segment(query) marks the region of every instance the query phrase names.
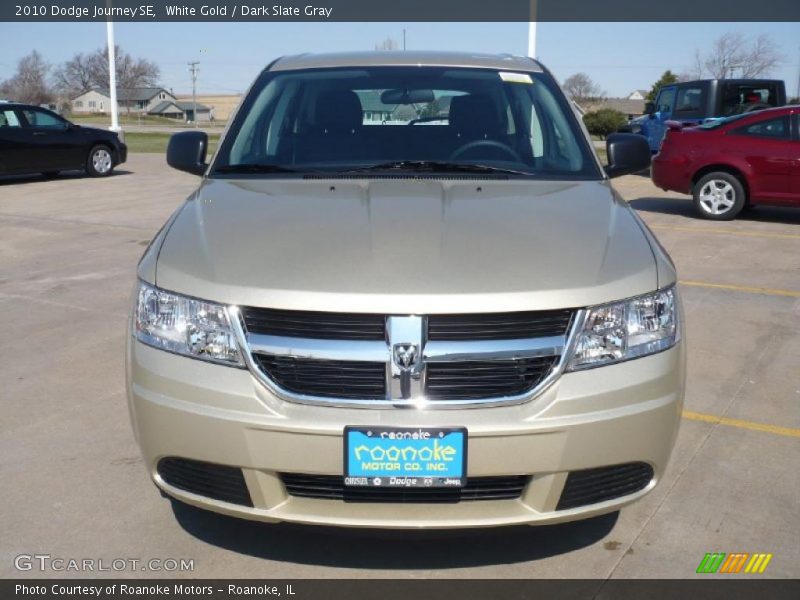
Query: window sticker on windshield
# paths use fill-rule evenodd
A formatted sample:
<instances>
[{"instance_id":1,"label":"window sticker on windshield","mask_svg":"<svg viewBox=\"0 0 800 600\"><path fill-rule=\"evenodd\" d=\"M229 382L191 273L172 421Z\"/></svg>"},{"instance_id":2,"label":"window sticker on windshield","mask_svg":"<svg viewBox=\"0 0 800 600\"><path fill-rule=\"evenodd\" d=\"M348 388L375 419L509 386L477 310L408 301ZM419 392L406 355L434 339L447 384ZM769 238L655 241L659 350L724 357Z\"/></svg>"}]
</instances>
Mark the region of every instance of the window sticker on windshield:
<instances>
[{"instance_id":1,"label":"window sticker on windshield","mask_svg":"<svg viewBox=\"0 0 800 600\"><path fill-rule=\"evenodd\" d=\"M514 83L532 84L533 83L532 79L529 74L525 73L508 72L500 71L499 75L502 81Z\"/></svg>"}]
</instances>

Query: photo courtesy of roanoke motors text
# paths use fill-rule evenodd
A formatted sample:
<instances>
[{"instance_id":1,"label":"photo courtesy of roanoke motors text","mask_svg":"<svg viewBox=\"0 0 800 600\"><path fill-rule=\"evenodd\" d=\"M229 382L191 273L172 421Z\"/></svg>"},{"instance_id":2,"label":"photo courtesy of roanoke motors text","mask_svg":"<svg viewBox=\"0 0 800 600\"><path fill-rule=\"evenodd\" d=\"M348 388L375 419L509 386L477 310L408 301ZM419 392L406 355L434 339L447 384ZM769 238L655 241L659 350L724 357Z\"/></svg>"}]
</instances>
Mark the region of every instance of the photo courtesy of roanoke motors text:
<instances>
[{"instance_id":1,"label":"photo courtesy of roanoke motors text","mask_svg":"<svg viewBox=\"0 0 800 600\"><path fill-rule=\"evenodd\" d=\"M405 0L399 4L344 0L262 3L236 1L17 0L0 5L0 477L0 598L357 599L665 598L800 598L800 7L795 0L677 0L659 5L623 0Z\"/></svg>"}]
</instances>

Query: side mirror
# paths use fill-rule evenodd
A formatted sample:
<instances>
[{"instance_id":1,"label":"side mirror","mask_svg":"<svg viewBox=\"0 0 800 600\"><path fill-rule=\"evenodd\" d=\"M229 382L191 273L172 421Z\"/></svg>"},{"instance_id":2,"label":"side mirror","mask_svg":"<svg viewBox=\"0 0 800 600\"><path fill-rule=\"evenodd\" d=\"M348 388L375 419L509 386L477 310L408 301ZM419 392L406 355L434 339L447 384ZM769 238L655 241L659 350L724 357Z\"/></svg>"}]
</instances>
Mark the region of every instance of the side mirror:
<instances>
[{"instance_id":1,"label":"side mirror","mask_svg":"<svg viewBox=\"0 0 800 600\"><path fill-rule=\"evenodd\" d=\"M645 106L644 114L648 115L652 120L655 117L656 107L655 103L651 102L647 102L646 101Z\"/></svg>"},{"instance_id":2,"label":"side mirror","mask_svg":"<svg viewBox=\"0 0 800 600\"><path fill-rule=\"evenodd\" d=\"M206 158L208 143L208 137L206 133L198 131L189 131L173 134L170 139L167 150L167 161L168 165L178 170L202 176L207 168Z\"/></svg>"},{"instance_id":3,"label":"side mirror","mask_svg":"<svg viewBox=\"0 0 800 600\"><path fill-rule=\"evenodd\" d=\"M609 163L605 168L606 174L611 178L639 172L649 167L651 160L651 151L646 137L640 135L627 133L615 133L609 135L606 141L607 154Z\"/></svg>"}]
</instances>

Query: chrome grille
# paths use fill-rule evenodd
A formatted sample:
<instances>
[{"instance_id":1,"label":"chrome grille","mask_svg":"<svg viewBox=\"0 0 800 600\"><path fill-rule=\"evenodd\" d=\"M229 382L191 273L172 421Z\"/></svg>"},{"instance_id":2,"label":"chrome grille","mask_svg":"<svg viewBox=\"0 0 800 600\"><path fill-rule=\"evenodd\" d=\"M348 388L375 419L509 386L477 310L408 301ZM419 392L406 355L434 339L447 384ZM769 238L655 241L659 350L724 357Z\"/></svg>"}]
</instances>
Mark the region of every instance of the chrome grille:
<instances>
[{"instance_id":1,"label":"chrome grille","mask_svg":"<svg viewBox=\"0 0 800 600\"><path fill-rule=\"evenodd\" d=\"M469 405L482 406L523 402L529 400L553 381L563 369L564 357L583 318L583 310L567 310L463 315L404 316L291 311L254 308L231 308L231 318L249 367L268 389L287 401L325 405L377 407L418 406L449 408Z\"/></svg>"}]
</instances>

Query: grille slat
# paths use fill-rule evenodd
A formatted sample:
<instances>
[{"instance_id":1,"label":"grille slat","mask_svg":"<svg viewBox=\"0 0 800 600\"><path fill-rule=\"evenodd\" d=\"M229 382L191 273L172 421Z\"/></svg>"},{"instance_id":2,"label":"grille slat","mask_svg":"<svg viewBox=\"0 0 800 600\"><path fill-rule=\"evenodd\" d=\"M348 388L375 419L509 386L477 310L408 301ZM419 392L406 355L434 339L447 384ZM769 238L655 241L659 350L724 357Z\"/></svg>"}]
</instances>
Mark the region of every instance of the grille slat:
<instances>
[{"instance_id":1,"label":"grille slat","mask_svg":"<svg viewBox=\"0 0 800 600\"><path fill-rule=\"evenodd\" d=\"M514 360L472 361L432 363L427 364L426 387L426 396L431 399L440 400L460 400L512 396L525 393L537 385L546 377L557 362L556 357L543 357Z\"/></svg>"},{"instance_id":2,"label":"grille slat","mask_svg":"<svg viewBox=\"0 0 800 600\"><path fill-rule=\"evenodd\" d=\"M253 355L265 373L279 385L290 392L307 395L335 398L374 399L386 399L386 368L384 363L352 361L334 361L266 355Z\"/></svg>"},{"instance_id":3,"label":"grille slat","mask_svg":"<svg viewBox=\"0 0 800 600\"><path fill-rule=\"evenodd\" d=\"M428 320L428 339L439 341L486 340L520 339L538 337L566 335L574 310L554 310L552 311L535 311L504 313L457 315L429 315Z\"/></svg>"},{"instance_id":4,"label":"grille slat","mask_svg":"<svg viewBox=\"0 0 800 600\"><path fill-rule=\"evenodd\" d=\"M397 488L345 487L343 477L284 473L281 478L289 495L296 497L337 500L349 502L396 503L456 503L462 501L478 501L516 499L520 497L525 486L529 480L529 476L506 476L469 478L464 488L423 488L419 489Z\"/></svg>"},{"instance_id":5,"label":"grille slat","mask_svg":"<svg viewBox=\"0 0 800 600\"><path fill-rule=\"evenodd\" d=\"M654 473L652 467L646 463L639 462L570 472L568 476L556 510L563 510L611 500L635 493L647 487L652 479Z\"/></svg>"},{"instance_id":6,"label":"grille slat","mask_svg":"<svg viewBox=\"0 0 800 600\"><path fill-rule=\"evenodd\" d=\"M385 316L380 314L356 314L282 310L250 307L243 307L241 311L247 331L251 333L270 335L319 339L363 340L385 340Z\"/></svg>"},{"instance_id":7,"label":"grille slat","mask_svg":"<svg viewBox=\"0 0 800 600\"><path fill-rule=\"evenodd\" d=\"M157 466L158 473L165 482L179 489L217 500L252 507L253 503L246 485L241 469L234 467L175 457L161 458Z\"/></svg>"}]
</instances>

